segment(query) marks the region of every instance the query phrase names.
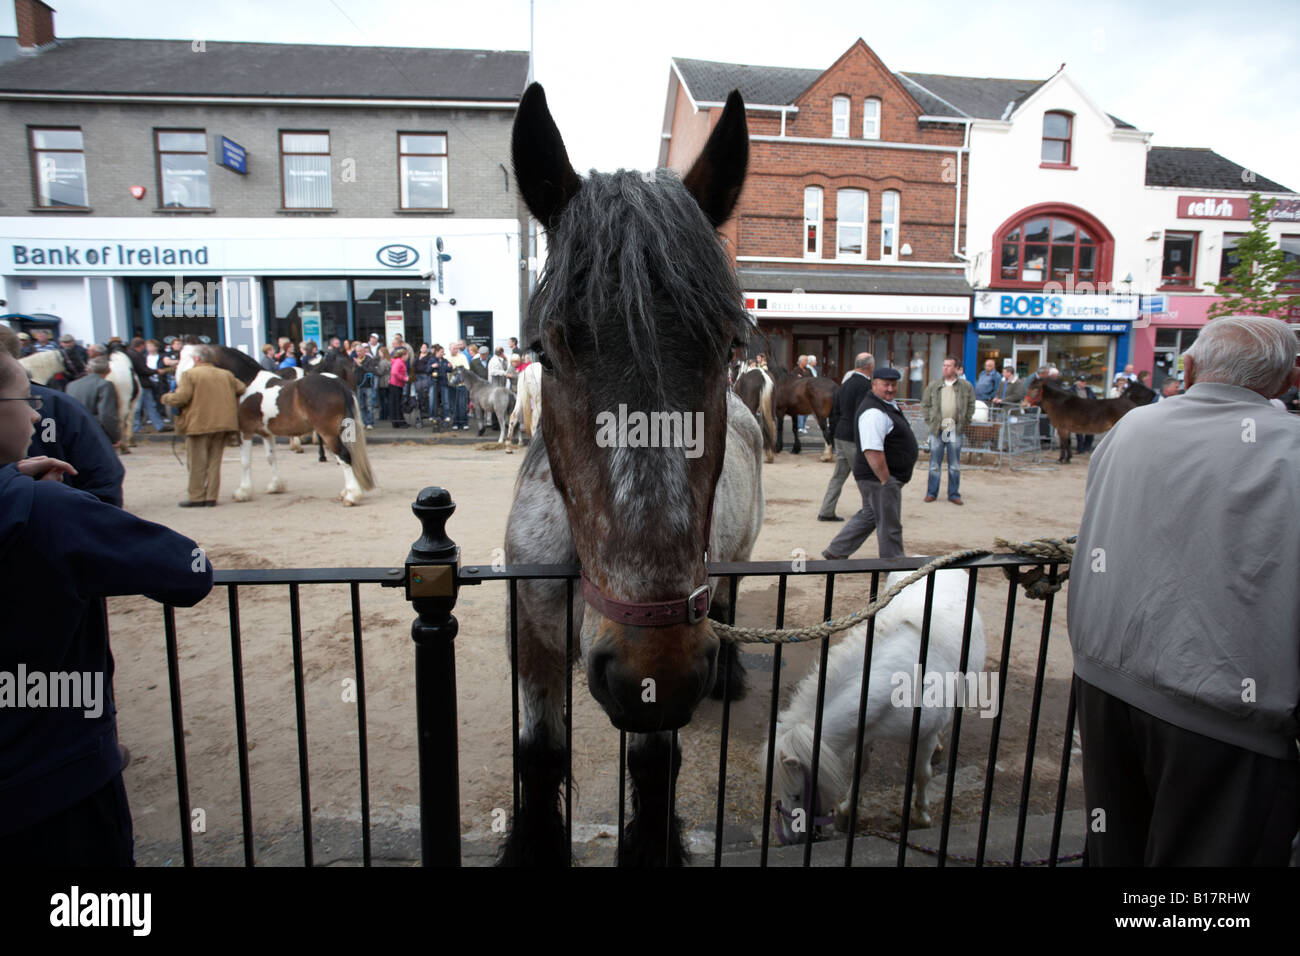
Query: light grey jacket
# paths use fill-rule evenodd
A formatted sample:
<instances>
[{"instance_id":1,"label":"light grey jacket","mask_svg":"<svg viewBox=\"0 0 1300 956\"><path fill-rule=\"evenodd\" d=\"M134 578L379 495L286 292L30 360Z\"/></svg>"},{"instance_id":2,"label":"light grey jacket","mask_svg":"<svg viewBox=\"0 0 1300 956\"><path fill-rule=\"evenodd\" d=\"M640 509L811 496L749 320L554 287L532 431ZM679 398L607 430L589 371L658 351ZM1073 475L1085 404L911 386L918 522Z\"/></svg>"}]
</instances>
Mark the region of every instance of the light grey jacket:
<instances>
[{"instance_id":1,"label":"light grey jacket","mask_svg":"<svg viewBox=\"0 0 1300 956\"><path fill-rule=\"evenodd\" d=\"M1091 457L1082 522L1069 582L1068 623L1076 673L1082 680L1176 726L1268 756L1296 760L1300 702L1300 422L1251 390L1221 384L1195 384L1183 395L1129 412L1104 438Z\"/></svg>"}]
</instances>

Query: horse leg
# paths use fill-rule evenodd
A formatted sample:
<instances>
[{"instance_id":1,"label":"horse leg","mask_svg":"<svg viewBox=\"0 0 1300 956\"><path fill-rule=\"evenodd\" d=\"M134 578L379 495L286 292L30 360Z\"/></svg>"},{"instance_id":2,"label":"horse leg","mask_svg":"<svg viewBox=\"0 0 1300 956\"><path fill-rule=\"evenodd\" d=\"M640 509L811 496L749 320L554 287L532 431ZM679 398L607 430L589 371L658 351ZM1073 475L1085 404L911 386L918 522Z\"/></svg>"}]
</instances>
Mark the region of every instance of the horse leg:
<instances>
[{"instance_id":1,"label":"horse leg","mask_svg":"<svg viewBox=\"0 0 1300 956\"><path fill-rule=\"evenodd\" d=\"M774 421L775 425L773 445L775 453L782 453L784 448L783 435L784 423L786 415L786 409L778 406L774 408Z\"/></svg>"},{"instance_id":2,"label":"horse leg","mask_svg":"<svg viewBox=\"0 0 1300 956\"><path fill-rule=\"evenodd\" d=\"M233 496L235 501L242 502L252 500L252 477L251 473L252 437L241 437L241 481Z\"/></svg>"},{"instance_id":3,"label":"horse leg","mask_svg":"<svg viewBox=\"0 0 1300 956\"><path fill-rule=\"evenodd\" d=\"M290 449L293 453L300 454L304 453L301 437L296 435L290 437Z\"/></svg>"},{"instance_id":4,"label":"horse leg","mask_svg":"<svg viewBox=\"0 0 1300 956\"><path fill-rule=\"evenodd\" d=\"M343 438L345 429L356 428L355 421L345 419L340 426L340 435L329 440L330 450L343 471L344 487L339 496L342 504L347 508L359 504L363 496L363 491L352 468L351 455ZM318 438L321 443L323 461L323 451L326 440L323 434L318 432Z\"/></svg>"},{"instance_id":5,"label":"horse leg","mask_svg":"<svg viewBox=\"0 0 1300 956\"><path fill-rule=\"evenodd\" d=\"M319 452L318 459L318 463L325 463L326 461L324 436L317 432L314 436L314 440L318 447Z\"/></svg>"},{"instance_id":6,"label":"horse leg","mask_svg":"<svg viewBox=\"0 0 1300 956\"><path fill-rule=\"evenodd\" d=\"M566 772L564 704L566 681L566 583L558 580L522 580L516 583L517 675L520 705L519 747L515 767L519 781L519 801L497 865L540 866L568 866L570 853L564 819L560 806L561 785ZM576 562L576 555L561 499L546 468L529 471L526 463L508 520L505 555L508 564ZM582 620L582 604L575 599L573 618L574 654ZM529 456L546 453L539 442L530 451Z\"/></svg>"},{"instance_id":7,"label":"horse leg","mask_svg":"<svg viewBox=\"0 0 1300 956\"><path fill-rule=\"evenodd\" d=\"M268 463L272 476L267 488L267 494L281 493L288 487L279 474L275 448L275 440L273 435L263 435L262 438Z\"/></svg>"},{"instance_id":8,"label":"horse leg","mask_svg":"<svg viewBox=\"0 0 1300 956\"><path fill-rule=\"evenodd\" d=\"M917 751L914 804L912 819L914 825L927 828L932 824L928 786L933 776L932 762L938 743L938 733L937 729L928 736L921 739Z\"/></svg>"},{"instance_id":9,"label":"horse leg","mask_svg":"<svg viewBox=\"0 0 1300 956\"><path fill-rule=\"evenodd\" d=\"M827 462L834 461L833 442L828 426L828 416L823 414L817 414L817 420L823 436L824 442L824 450L818 461Z\"/></svg>"},{"instance_id":10,"label":"horse leg","mask_svg":"<svg viewBox=\"0 0 1300 956\"><path fill-rule=\"evenodd\" d=\"M710 696L716 700L724 700L724 692L731 701L738 701L744 698L747 692L746 671L740 656L740 644L734 641L723 641L717 663L717 670ZM720 579L710 605L708 617L721 623L728 623L733 599L730 588L730 579Z\"/></svg>"},{"instance_id":11,"label":"horse leg","mask_svg":"<svg viewBox=\"0 0 1300 956\"><path fill-rule=\"evenodd\" d=\"M1058 428L1058 438L1060 442L1060 449L1059 462L1067 464L1071 462L1071 449L1070 445L1071 439L1071 433Z\"/></svg>"},{"instance_id":12,"label":"horse leg","mask_svg":"<svg viewBox=\"0 0 1300 956\"><path fill-rule=\"evenodd\" d=\"M651 734L629 734L627 763L632 782L632 814L626 826L618 864L622 866L652 867L685 865L689 860L689 854L682 840L680 819L676 814L673 800L681 759L680 744L674 746L673 736L669 731Z\"/></svg>"}]
</instances>

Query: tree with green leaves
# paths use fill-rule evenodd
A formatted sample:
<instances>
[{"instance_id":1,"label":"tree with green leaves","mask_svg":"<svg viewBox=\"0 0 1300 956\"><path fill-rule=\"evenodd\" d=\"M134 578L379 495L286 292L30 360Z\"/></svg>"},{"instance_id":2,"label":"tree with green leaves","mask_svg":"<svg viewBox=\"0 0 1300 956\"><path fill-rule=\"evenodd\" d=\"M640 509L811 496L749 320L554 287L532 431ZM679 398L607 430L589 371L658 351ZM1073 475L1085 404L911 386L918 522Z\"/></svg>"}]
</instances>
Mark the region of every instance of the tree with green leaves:
<instances>
[{"instance_id":1,"label":"tree with green leaves","mask_svg":"<svg viewBox=\"0 0 1300 956\"><path fill-rule=\"evenodd\" d=\"M1258 192L1250 196L1252 230L1238 240L1236 247L1238 262L1227 277L1216 283L1207 283L1222 300L1213 304L1207 315L1211 319L1229 315L1249 314L1274 317L1285 321L1293 308L1300 309L1300 264L1287 261L1284 252L1268 233L1268 214L1276 199L1263 200Z\"/></svg>"}]
</instances>

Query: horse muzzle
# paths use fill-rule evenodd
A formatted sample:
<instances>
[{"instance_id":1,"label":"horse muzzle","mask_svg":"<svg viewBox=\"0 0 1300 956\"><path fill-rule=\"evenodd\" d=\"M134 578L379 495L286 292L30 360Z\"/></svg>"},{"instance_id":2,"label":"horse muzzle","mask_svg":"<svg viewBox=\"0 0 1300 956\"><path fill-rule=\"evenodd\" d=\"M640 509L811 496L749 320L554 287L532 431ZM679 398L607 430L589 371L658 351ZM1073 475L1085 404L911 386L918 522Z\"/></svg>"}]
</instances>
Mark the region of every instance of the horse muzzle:
<instances>
[{"instance_id":1,"label":"horse muzzle","mask_svg":"<svg viewBox=\"0 0 1300 956\"><path fill-rule=\"evenodd\" d=\"M587 664L589 688L616 728L627 732L650 733L677 729L689 723L697 705L709 692L715 677L720 644L706 619L695 623L653 627L629 626L598 617Z\"/></svg>"}]
</instances>

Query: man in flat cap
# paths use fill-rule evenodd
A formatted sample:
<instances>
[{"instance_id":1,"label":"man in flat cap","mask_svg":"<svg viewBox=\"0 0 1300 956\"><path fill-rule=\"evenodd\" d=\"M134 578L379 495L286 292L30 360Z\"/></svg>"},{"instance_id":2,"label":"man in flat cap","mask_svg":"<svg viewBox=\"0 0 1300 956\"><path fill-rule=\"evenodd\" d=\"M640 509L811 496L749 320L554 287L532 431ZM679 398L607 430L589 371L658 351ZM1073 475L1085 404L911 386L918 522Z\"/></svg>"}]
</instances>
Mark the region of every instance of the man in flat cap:
<instances>
[{"instance_id":1,"label":"man in flat cap","mask_svg":"<svg viewBox=\"0 0 1300 956\"><path fill-rule=\"evenodd\" d=\"M853 465L854 477L862 498L862 509L848 520L822 554L828 560L848 558L876 531L880 558L904 556L901 522L902 487L910 480L918 455L917 439L895 401L901 374L896 368L883 368L875 370L870 392L864 396L856 411L857 450Z\"/></svg>"}]
</instances>

